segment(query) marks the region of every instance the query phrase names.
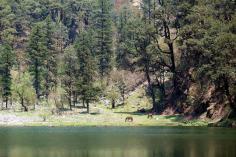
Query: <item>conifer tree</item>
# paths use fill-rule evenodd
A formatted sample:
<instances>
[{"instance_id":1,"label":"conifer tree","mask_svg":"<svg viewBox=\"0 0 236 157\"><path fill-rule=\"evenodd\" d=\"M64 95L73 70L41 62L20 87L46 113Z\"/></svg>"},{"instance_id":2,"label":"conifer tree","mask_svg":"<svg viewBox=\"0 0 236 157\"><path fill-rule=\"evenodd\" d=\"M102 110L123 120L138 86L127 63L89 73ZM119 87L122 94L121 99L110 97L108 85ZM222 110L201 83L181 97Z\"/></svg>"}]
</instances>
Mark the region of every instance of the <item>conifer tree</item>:
<instances>
[{"instance_id":1,"label":"conifer tree","mask_svg":"<svg viewBox=\"0 0 236 157\"><path fill-rule=\"evenodd\" d=\"M92 40L92 34L88 32L82 32L79 37L77 42L75 46L77 51L78 61L79 65L78 78L77 88L78 86L78 92L84 104L85 102L87 106L87 111L89 114L89 108L90 102L95 100L97 96L99 90L94 84L96 72L96 66L94 58L93 54L92 56L90 41Z\"/></svg>"},{"instance_id":2,"label":"conifer tree","mask_svg":"<svg viewBox=\"0 0 236 157\"><path fill-rule=\"evenodd\" d=\"M44 22L44 26L46 45L46 55L45 72L44 76L45 82L45 94L47 99L49 94L49 93L52 88L56 86L57 82L57 78L56 80L57 74L57 63L58 59L57 52L55 49L54 40L54 26L50 16L48 16Z\"/></svg>"},{"instance_id":3,"label":"conifer tree","mask_svg":"<svg viewBox=\"0 0 236 157\"><path fill-rule=\"evenodd\" d=\"M110 0L99 0L98 3L98 12L96 16L96 29L95 27L97 34L97 53L99 61L99 72L101 77L108 75L108 74L111 69L112 49L112 29L111 10L111 4Z\"/></svg>"},{"instance_id":4,"label":"conifer tree","mask_svg":"<svg viewBox=\"0 0 236 157\"><path fill-rule=\"evenodd\" d=\"M12 83L11 70L13 66L14 60L14 54L12 49L10 45L6 44L2 44L4 45L0 45L0 88L2 91L2 98L3 98L5 102L6 108L8 108L8 105L9 99L11 95L11 85Z\"/></svg>"},{"instance_id":5,"label":"conifer tree","mask_svg":"<svg viewBox=\"0 0 236 157\"><path fill-rule=\"evenodd\" d=\"M78 73L78 67L79 69L78 62L78 57L76 51L73 46L70 46L66 48L63 60L63 76L62 80L63 86L66 92L66 97L69 103L69 106L71 110L72 108L72 103L74 99L75 101L76 95L75 96L76 89L76 82L78 78L77 79Z\"/></svg>"},{"instance_id":6,"label":"conifer tree","mask_svg":"<svg viewBox=\"0 0 236 157\"><path fill-rule=\"evenodd\" d=\"M33 28L30 37L28 47L28 51L29 63L31 75L33 75L33 84L36 91L37 98L39 99L41 94L42 94L42 89L43 73L45 70L45 64L47 48L47 40L45 39L45 35L43 31L43 26L41 23L37 23Z\"/></svg>"}]
</instances>

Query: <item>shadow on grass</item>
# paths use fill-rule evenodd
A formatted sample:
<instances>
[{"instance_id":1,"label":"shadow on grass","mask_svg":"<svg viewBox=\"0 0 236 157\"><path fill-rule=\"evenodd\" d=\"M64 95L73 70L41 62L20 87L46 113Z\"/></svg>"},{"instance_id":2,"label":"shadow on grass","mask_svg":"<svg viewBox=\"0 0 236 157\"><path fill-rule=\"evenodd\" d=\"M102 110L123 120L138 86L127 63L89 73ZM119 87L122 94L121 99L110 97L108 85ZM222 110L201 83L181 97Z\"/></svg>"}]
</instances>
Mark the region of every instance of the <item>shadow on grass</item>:
<instances>
[{"instance_id":1,"label":"shadow on grass","mask_svg":"<svg viewBox=\"0 0 236 157\"><path fill-rule=\"evenodd\" d=\"M113 112L119 114L123 114L136 115L147 115L149 113L145 113L135 112Z\"/></svg>"},{"instance_id":2,"label":"shadow on grass","mask_svg":"<svg viewBox=\"0 0 236 157\"><path fill-rule=\"evenodd\" d=\"M100 113L90 113L90 115L100 115Z\"/></svg>"},{"instance_id":3,"label":"shadow on grass","mask_svg":"<svg viewBox=\"0 0 236 157\"><path fill-rule=\"evenodd\" d=\"M80 109L84 109L88 107L84 106L71 106L74 108Z\"/></svg>"},{"instance_id":4,"label":"shadow on grass","mask_svg":"<svg viewBox=\"0 0 236 157\"><path fill-rule=\"evenodd\" d=\"M85 115L87 114L90 115L88 114L93 115L100 115L102 113L92 112L88 113L87 111L84 111L80 112L80 114L84 114Z\"/></svg>"},{"instance_id":5,"label":"shadow on grass","mask_svg":"<svg viewBox=\"0 0 236 157\"><path fill-rule=\"evenodd\" d=\"M81 114L90 114L86 111L81 111L83 112L78 112Z\"/></svg>"},{"instance_id":6,"label":"shadow on grass","mask_svg":"<svg viewBox=\"0 0 236 157\"><path fill-rule=\"evenodd\" d=\"M57 109L61 112L72 111L70 109L66 108L59 108Z\"/></svg>"},{"instance_id":7,"label":"shadow on grass","mask_svg":"<svg viewBox=\"0 0 236 157\"><path fill-rule=\"evenodd\" d=\"M116 104L116 107L124 107L124 103L119 103L121 104Z\"/></svg>"},{"instance_id":8,"label":"shadow on grass","mask_svg":"<svg viewBox=\"0 0 236 157\"><path fill-rule=\"evenodd\" d=\"M152 109L145 109L143 108L136 111L130 112L120 112L122 111L118 112L113 112L119 114L124 114L137 115L149 115L147 114L152 113Z\"/></svg>"}]
</instances>

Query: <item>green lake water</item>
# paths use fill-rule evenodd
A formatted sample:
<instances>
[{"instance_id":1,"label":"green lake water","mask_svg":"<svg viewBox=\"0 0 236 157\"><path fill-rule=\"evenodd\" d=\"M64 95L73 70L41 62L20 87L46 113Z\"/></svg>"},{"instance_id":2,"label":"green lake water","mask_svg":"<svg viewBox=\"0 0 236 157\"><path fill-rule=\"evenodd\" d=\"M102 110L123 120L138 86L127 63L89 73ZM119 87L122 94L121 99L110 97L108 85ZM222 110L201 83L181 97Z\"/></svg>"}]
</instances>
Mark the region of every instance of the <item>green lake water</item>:
<instances>
[{"instance_id":1,"label":"green lake water","mask_svg":"<svg viewBox=\"0 0 236 157\"><path fill-rule=\"evenodd\" d=\"M218 128L193 128L188 127L184 128L174 127L57 127L53 128L41 127L24 127L20 128L14 127L8 128L0 128L0 157L236 157L236 129Z\"/></svg>"}]
</instances>

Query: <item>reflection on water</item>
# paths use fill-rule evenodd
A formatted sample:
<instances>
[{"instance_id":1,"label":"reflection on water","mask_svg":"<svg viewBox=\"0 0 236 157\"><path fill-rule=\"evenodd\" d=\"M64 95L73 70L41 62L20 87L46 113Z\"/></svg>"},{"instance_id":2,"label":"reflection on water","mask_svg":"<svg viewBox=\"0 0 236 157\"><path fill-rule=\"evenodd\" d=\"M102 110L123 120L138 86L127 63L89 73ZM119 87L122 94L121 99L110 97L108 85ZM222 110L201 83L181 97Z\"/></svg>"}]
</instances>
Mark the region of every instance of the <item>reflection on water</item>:
<instances>
[{"instance_id":1,"label":"reflection on water","mask_svg":"<svg viewBox=\"0 0 236 157\"><path fill-rule=\"evenodd\" d=\"M135 128L129 127L104 127L60 128L47 128L37 127L33 128L30 127L26 128L0 128L0 157L236 157L236 130L213 128L191 128L157 127L139 127Z\"/></svg>"}]
</instances>

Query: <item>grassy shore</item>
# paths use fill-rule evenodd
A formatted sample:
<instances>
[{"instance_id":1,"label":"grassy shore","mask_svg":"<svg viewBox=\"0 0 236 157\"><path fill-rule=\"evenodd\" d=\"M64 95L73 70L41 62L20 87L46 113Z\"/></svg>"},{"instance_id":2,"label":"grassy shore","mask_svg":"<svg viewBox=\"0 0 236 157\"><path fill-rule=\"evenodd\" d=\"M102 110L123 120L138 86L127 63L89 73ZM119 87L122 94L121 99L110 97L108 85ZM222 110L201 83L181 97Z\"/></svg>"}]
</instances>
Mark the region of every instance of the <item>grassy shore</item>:
<instances>
[{"instance_id":1,"label":"grassy shore","mask_svg":"<svg viewBox=\"0 0 236 157\"><path fill-rule=\"evenodd\" d=\"M168 116L154 115L152 119L147 119L147 115L143 114L131 113L126 113L106 112L99 114L71 113L65 113L61 115L48 115L46 116L41 113L37 112L20 113L16 113L9 111L0 111L0 126L207 126L207 122L197 120L185 121L182 117L178 115L172 116ZM125 118L129 116L133 116L133 122L125 122Z\"/></svg>"},{"instance_id":2,"label":"grassy shore","mask_svg":"<svg viewBox=\"0 0 236 157\"><path fill-rule=\"evenodd\" d=\"M60 115L56 114L52 115L52 107L45 105L41 104L33 111L25 112L9 110L0 110L0 126L207 126L208 123L206 121L196 120L187 121L180 115L166 116L158 115L154 115L152 119L148 119L147 114L138 113L137 110L143 109L148 110L152 107L150 101L147 96L145 96L145 88L139 88L133 92L127 97L125 105L117 105L115 109L111 109L109 105L107 107L103 102L98 102L95 104L91 104L91 110L90 114L86 114L86 108L76 107L72 111L68 110L62 111ZM126 117L132 117L134 122L125 122Z\"/></svg>"}]
</instances>

